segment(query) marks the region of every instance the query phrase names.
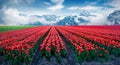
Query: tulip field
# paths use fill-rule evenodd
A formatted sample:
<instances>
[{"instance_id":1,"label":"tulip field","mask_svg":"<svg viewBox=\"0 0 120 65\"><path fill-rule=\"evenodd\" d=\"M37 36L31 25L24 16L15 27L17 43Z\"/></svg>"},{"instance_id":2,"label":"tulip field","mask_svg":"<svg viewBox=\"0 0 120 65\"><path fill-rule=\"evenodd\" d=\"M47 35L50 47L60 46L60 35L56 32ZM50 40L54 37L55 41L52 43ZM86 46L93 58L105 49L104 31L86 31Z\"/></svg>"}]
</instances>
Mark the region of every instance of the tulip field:
<instances>
[{"instance_id":1,"label":"tulip field","mask_svg":"<svg viewBox=\"0 0 120 65\"><path fill-rule=\"evenodd\" d=\"M25 28L17 30L15 28L15 30L0 32L0 65L120 65L120 26L37 26L35 27Z\"/></svg>"}]
</instances>

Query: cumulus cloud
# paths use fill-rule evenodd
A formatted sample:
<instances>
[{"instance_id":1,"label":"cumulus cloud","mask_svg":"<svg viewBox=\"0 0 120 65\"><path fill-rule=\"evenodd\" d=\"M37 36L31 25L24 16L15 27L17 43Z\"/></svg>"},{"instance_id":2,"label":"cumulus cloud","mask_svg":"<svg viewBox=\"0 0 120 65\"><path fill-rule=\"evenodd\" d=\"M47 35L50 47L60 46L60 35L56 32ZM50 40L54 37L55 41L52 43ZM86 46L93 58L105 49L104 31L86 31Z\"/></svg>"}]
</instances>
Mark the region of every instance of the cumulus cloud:
<instances>
[{"instance_id":1,"label":"cumulus cloud","mask_svg":"<svg viewBox=\"0 0 120 65\"><path fill-rule=\"evenodd\" d=\"M14 6L19 6L20 4L20 6L27 5L31 4L35 2L35 0L0 0L0 8L1 10L4 6L9 7L11 7L11 5ZM21 5L21 4L22 4L23 5Z\"/></svg>"},{"instance_id":2,"label":"cumulus cloud","mask_svg":"<svg viewBox=\"0 0 120 65\"><path fill-rule=\"evenodd\" d=\"M51 0L51 2L58 4L61 4L65 1L63 0Z\"/></svg>"},{"instance_id":3,"label":"cumulus cloud","mask_svg":"<svg viewBox=\"0 0 120 65\"><path fill-rule=\"evenodd\" d=\"M89 21L88 25L108 25L109 22L107 20L107 16L99 13L97 13L93 14L97 16L93 17L88 18L90 19L90 23Z\"/></svg>"},{"instance_id":4,"label":"cumulus cloud","mask_svg":"<svg viewBox=\"0 0 120 65\"><path fill-rule=\"evenodd\" d=\"M85 11L83 10L88 11L93 15L94 15L96 16L83 17L85 16L81 17L84 18L84 19L89 21L90 22L86 24L89 25L109 25L109 21L107 21L107 16L115 10L114 8L107 8L98 6L94 6L88 5L89 6L78 7L80 6L68 7L68 10L77 11Z\"/></svg>"},{"instance_id":5,"label":"cumulus cloud","mask_svg":"<svg viewBox=\"0 0 120 65\"><path fill-rule=\"evenodd\" d=\"M36 1L34 0L14 0L10 1L12 0L7 0L9 4L30 4L34 2Z\"/></svg>"},{"instance_id":6,"label":"cumulus cloud","mask_svg":"<svg viewBox=\"0 0 120 65\"><path fill-rule=\"evenodd\" d=\"M19 15L20 13L17 9L11 8L7 8L9 9L4 9L2 20L6 23L4 24L14 25L23 24L27 24L29 22L29 18L27 16L23 16Z\"/></svg>"},{"instance_id":7,"label":"cumulus cloud","mask_svg":"<svg viewBox=\"0 0 120 65\"><path fill-rule=\"evenodd\" d=\"M49 12L38 10L28 10L26 11L22 11L23 14L34 15L39 15L39 16L43 15L47 15L48 13Z\"/></svg>"},{"instance_id":8,"label":"cumulus cloud","mask_svg":"<svg viewBox=\"0 0 120 65\"><path fill-rule=\"evenodd\" d=\"M48 8L48 10L55 11L55 10L59 10L63 8L64 8L63 2L65 1L63 0L51 0L51 2L57 4L54 6L52 6Z\"/></svg>"},{"instance_id":9,"label":"cumulus cloud","mask_svg":"<svg viewBox=\"0 0 120 65\"><path fill-rule=\"evenodd\" d=\"M25 6L27 8L24 8L24 4L25 5L29 5L35 2L37 0L11 0L13 1L9 0L0 0L0 25L2 24L17 25L22 24L33 23L37 21L38 23L38 21L45 24L50 24L55 22L53 21L49 22L48 20L47 22L45 18L39 18L35 16L32 15L40 15L38 16L47 15L52 15L50 14L54 15L52 14L59 15L71 15L75 13L75 15L79 13L80 13L81 10L86 10L91 12L93 14L91 15L96 15L96 17L86 17L88 18L82 17L84 18L85 18L85 19L91 21L87 24L90 25L102 25L110 23L106 20L106 19L108 15L109 14L113 12L115 10L119 10L120 8L119 4L120 0L111 0L111 3L110 0L107 4L106 2L106 5L110 5L114 7L115 8L109 8L102 6L95 6L98 4L95 2L91 3L87 5L81 6L77 5L79 6L76 5L76 6L71 5L71 7L67 7L68 6L63 5L64 1L65 0L49 0L52 2L46 1L41 1L45 6L49 6L42 10L38 10L41 8L34 10L34 6L32 7L27 6L29 7L28 8ZM68 9L65 9L65 12L64 9L65 7ZM30 8L32 10L27 10ZM23 6L23 10L19 10L22 9ZM36 6L35 8L37 8ZM62 8L63 10L61 10ZM107 10L104 10L105 9ZM68 10L68 13L67 11ZM21 15L22 14L24 15Z\"/></svg>"},{"instance_id":10,"label":"cumulus cloud","mask_svg":"<svg viewBox=\"0 0 120 65\"><path fill-rule=\"evenodd\" d=\"M36 12L38 11L33 11L33 14L32 12L30 15L28 11L26 14L25 14L14 8L4 8L0 10L1 14L2 13L2 17L1 15L0 20L3 20L1 21L0 22L0 24L7 25L15 25L26 24L33 23L37 22L46 23L46 20L43 18L38 18L37 16L33 16L35 15L34 12ZM40 11L39 14L41 13ZM1 12L1 11L2 11L3 12ZM2 21L3 21L3 22L2 23Z\"/></svg>"},{"instance_id":11,"label":"cumulus cloud","mask_svg":"<svg viewBox=\"0 0 120 65\"><path fill-rule=\"evenodd\" d=\"M58 4L58 5L50 7L47 9L53 11L62 9L63 7L64 9L64 6L60 4Z\"/></svg>"},{"instance_id":12,"label":"cumulus cloud","mask_svg":"<svg viewBox=\"0 0 120 65\"><path fill-rule=\"evenodd\" d=\"M44 15L48 15L46 13L38 11L33 10L29 11L21 12L17 9L15 8L2 8L4 9L0 10L0 13L3 15L0 15L1 16L0 19L0 25L22 25L20 24L25 25L31 23L35 24L33 23L38 22L39 22L43 24L51 25L55 23L56 23L57 20L58 21L56 17L56 20L56 21L48 21L44 16Z\"/></svg>"},{"instance_id":13,"label":"cumulus cloud","mask_svg":"<svg viewBox=\"0 0 120 65\"><path fill-rule=\"evenodd\" d=\"M88 5L89 6L80 7L76 6L72 7L68 7L69 10L97 10L103 8L101 7L100 7Z\"/></svg>"},{"instance_id":14,"label":"cumulus cloud","mask_svg":"<svg viewBox=\"0 0 120 65\"><path fill-rule=\"evenodd\" d=\"M113 10L120 10L120 0L112 0L112 1L108 3L110 5L114 7Z\"/></svg>"}]
</instances>

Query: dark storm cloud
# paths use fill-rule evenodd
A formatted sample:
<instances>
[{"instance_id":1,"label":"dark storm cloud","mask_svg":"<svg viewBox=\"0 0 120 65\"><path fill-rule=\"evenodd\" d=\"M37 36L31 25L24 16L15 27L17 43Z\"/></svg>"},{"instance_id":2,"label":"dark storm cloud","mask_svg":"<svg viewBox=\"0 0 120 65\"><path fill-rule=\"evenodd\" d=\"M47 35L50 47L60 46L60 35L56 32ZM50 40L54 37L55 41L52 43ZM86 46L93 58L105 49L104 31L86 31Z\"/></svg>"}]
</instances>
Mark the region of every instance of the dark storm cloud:
<instances>
[{"instance_id":1,"label":"dark storm cloud","mask_svg":"<svg viewBox=\"0 0 120 65\"><path fill-rule=\"evenodd\" d=\"M5 23L2 19L2 18L4 15L3 16L3 11L4 10L0 9L0 24L5 24Z\"/></svg>"},{"instance_id":2,"label":"dark storm cloud","mask_svg":"<svg viewBox=\"0 0 120 65\"><path fill-rule=\"evenodd\" d=\"M7 5L7 0L0 0L0 8L1 10L6 3Z\"/></svg>"},{"instance_id":3,"label":"dark storm cloud","mask_svg":"<svg viewBox=\"0 0 120 65\"><path fill-rule=\"evenodd\" d=\"M35 0L0 0L0 8L1 10L4 6L7 7L16 7L17 9L17 5L19 8L21 6L25 6L30 5L30 4L35 2Z\"/></svg>"},{"instance_id":4,"label":"dark storm cloud","mask_svg":"<svg viewBox=\"0 0 120 65\"><path fill-rule=\"evenodd\" d=\"M0 19L0 24L5 24L5 22L4 21Z\"/></svg>"},{"instance_id":5,"label":"dark storm cloud","mask_svg":"<svg viewBox=\"0 0 120 65\"><path fill-rule=\"evenodd\" d=\"M0 0L0 24L7 24L12 23L10 24L17 22L17 23L22 22L18 20L24 19L25 23L27 21L29 21L29 17L25 16L27 15L21 14L24 13L28 15L32 15L30 14L34 15L49 14L61 15L65 16L73 14L78 14L81 10L81 9L85 10L89 10L91 13L95 13L99 15L100 15L95 21L100 19L107 15L108 14L109 14L108 12L112 12L110 10L120 9L120 8L119 4L120 0ZM102 12L107 12L106 14L105 14ZM34 20L36 20L35 18ZM43 18L42 20L44 20ZM17 20L14 20L15 19Z\"/></svg>"},{"instance_id":6,"label":"dark storm cloud","mask_svg":"<svg viewBox=\"0 0 120 65\"><path fill-rule=\"evenodd\" d=\"M4 8L7 8L9 3L9 0L0 0L0 24L5 24L5 21L3 20L4 14Z\"/></svg>"},{"instance_id":7,"label":"dark storm cloud","mask_svg":"<svg viewBox=\"0 0 120 65\"><path fill-rule=\"evenodd\" d=\"M16 8L16 9L20 7L20 6L24 7L28 5L29 5L35 1L36 0L0 0L0 24L5 24L5 21L3 19L5 15L4 13L7 9L12 8Z\"/></svg>"}]
</instances>

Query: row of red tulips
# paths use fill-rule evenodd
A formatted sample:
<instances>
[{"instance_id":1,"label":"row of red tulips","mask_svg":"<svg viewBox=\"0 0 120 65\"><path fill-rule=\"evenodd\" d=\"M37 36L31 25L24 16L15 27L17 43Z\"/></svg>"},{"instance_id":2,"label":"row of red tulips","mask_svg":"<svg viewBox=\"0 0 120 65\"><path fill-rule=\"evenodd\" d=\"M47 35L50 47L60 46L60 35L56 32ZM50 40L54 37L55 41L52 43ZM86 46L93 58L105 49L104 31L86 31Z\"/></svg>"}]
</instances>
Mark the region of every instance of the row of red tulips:
<instances>
[{"instance_id":1,"label":"row of red tulips","mask_svg":"<svg viewBox=\"0 0 120 65\"><path fill-rule=\"evenodd\" d=\"M18 30L10 31L1 33L0 36L0 40L4 40L9 38L14 37L21 35L23 35L25 33L31 33L29 32L36 30L34 29L38 29L36 27L34 28L30 28ZM22 32L21 33L21 31L22 31Z\"/></svg>"},{"instance_id":2,"label":"row of red tulips","mask_svg":"<svg viewBox=\"0 0 120 65\"><path fill-rule=\"evenodd\" d=\"M33 54L35 50L35 47L40 37L41 38L42 38L44 34L48 31L50 27L37 27L35 28L27 29L19 31L18 29L18 31L7 32L3 33L1 38L0 39L1 39L0 44L0 54L4 56L5 61L12 61L11 63L17 64L17 65L21 63L24 63L24 61L27 65L31 59ZM13 32L15 34L11 34L11 35L9 34ZM16 32L18 33L16 34L15 32ZM5 34L7 35L4 35Z\"/></svg>"},{"instance_id":3,"label":"row of red tulips","mask_svg":"<svg viewBox=\"0 0 120 65\"><path fill-rule=\"evenodd\" d=\"M88 34L85 32L81 32L85 30L81 30L77 29L75 31L74 27L73 28L69 28L68 31L73 33L79 36L81 36L89 39L97 42L103 45L105 45L109 47L112 47L110 46L115 47L116 47L120 48L120 42L119 41L111 40L107 38L102 38L104 37L97 36L93 34ZM63 28L66 29L68 28ZM74 30L70 30L73 29L74 29ZM90 30L90 29L89 28L89 30ZM97 30L96 29L96 31L97 31ZM89 32L88 31L88 33L89 33ZM99 35L99 34L98 33L98 35ZM119 37L119 36L118 35L118 37Z\"/></svg>"},{"instance_id":4,"label":"row of red tulips","mask_svg":"<svg viewBox=\"0 0 120 65\"><path fill-rule=\"evenodd\" d=\"M60 28L57 28L60 32L67 40L69 44L72 48L74 51L79 62L81 63L85 60L88 61L95 60L99 58L105 58L107 61L109 58L109 54L108 56L109 52L106 50L104 49L106 48L101 48L101 47L91 43L92 42L89 42L83 38L81 38L63 29L59 27Z\"/></svg>"},{"instance_id":5,"label":"row of red tulips","mask_svg":"<svg viewBox=\"0 0 120 65\"><path fill-rule=\"evenodd\" d=\"M46 37L40 45L40 49L41 53L42 56L46 56L47 59L50 60L51 55L55 55L58 61L59 62L60 62L60 58L61 56L64 57L66 56L66 49L63 41L59 34L55 28L56 27L52 27L50 30L50 31Z\"/></svg>"},{"instance_id":6,"label":"row of red tulips","mask_svg":"<svg viewBox=\"0 0 120 65\"><path fill-rule=\"evenodd\" d=\"M119 36L120 35L119 31L120 32L119 28L120 30L120 26L82 26L84 27L80 26L73 26L77 29L84 29L81 31L86 30L87 31L88 30L93 32L100 33L107 35Z\"/></svg>"},{"instance_id":7,"label":"row of red tulips","mask_svg":"<svg viewBox=\"0 0 120 65\"><path fill-rule=\"evenodd\" d=\"M78 61L78 62L82 63L83 61L100 60L109 60L109 56L110 54L114 54L116 56L120 56L120 30L115 28L114 26L109 29L110 28L104 27L96 27L96 28L89 26L80 26L82 27L76 26L52 26L54 27L46 26L40 26L42 27L37 27L25 29L12 31L1 33L0 34L0 56L4 56L4 60L8 62L13 63L17 65L23 63L28 64L37 48L39 47L40 52L40 56L43 57L45 56L50 61L52 56L56 56L56 60L57 58L58 62L61 62L61 58L64 57L62 58L66 57L68 49L66 49L65 44L62 39L61 35L63 36L63 40L64 38L67 46L67 43L73 50L75 54ZM39 42L41 39L41 38L44 39L42 42L43 43ZM113 30L114 29L116 30Z\"/></svg>"},{"instance_id":8,"label":"row of red tulips","mask_svg":"<svg viewBox=\"0 0 120 65\"><path fill-rule=\"evenodd\" d=\"M111 40L120 41L120 32L119 34L120 31L115 29L114 31L113 28L111 32L111 29L109 30L110 29L106 30L107 29L103 30L105 29L99 29L95 27L94 29L92 28L87 27L89 28L84 27L86 28L82 27L76 27L76 31L79 31L84 33L96 36L109 39ZM72 28L72 27L71 26L71 28ZM116 26L116 28L117 28L117 27ZM80 30L81 30L82 31L80 31ZM101 33L101 31L102 31L102 32Z\"/></svg>"},{"instance_id":9,"label":"row of red tulips","mask_svg":"<svg viewBox=\"0 0 120 65\"><path fill-rule=\"evenodd\" d=\"M65 30L68 30L70 32L76 35L82 37L93 43L103 47L108 50L111 55L111 53L114 54L115 56L120 56L120 41L111 40L107 38L103 38L103 37L96 36L94 34L92 35L92 34L87 34L87 33L85 33L85 32L83 33L83 32L81 32L82 30L77 29L75 30L74 27L69 28L68 26L67 28L64 28ZM112 33L113 35L117 35ZM71 30L71 29L74 29L74 30ZM100 29L96 30L97 31ZM104 33L104 32L101 32ZM67 29L68 28L68 29ZM119 30L118 31L119 31ZM88 32L89 33L89 32ZM118 37L119 37L119 36Z\"/></svg>"}]
</instances>

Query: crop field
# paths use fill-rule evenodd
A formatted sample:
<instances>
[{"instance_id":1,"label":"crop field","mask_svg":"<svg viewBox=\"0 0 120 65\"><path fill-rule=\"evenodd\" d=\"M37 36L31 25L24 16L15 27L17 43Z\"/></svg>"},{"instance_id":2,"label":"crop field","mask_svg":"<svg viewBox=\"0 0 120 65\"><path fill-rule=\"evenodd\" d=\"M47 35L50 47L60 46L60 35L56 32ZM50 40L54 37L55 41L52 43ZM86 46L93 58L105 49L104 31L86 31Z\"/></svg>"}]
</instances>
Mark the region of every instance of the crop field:
<instances>
[{"instance_id":1,"label":"crop field","mask_svg":"<svg viewBox=\"0 0 120 65\"><path fill-rule=\"evenodd\" d=\"M14 30L26 28L29 28L33 26L0 26L0 32L2 32Z\"/></svg>"},{"instance_id":2,"label":"crop field","mask_svg":"<svg viewBox=\"0 0 120 65\"><path fill-rule=\"evenodd\" d=\"M12 29L5 27L0 27L0 32L1 30L0 37L0 65L120 65L120 26L44 26L28 27L30 26L24 27L14 27L13 25Z\"/></svg>"}]
</instances>

